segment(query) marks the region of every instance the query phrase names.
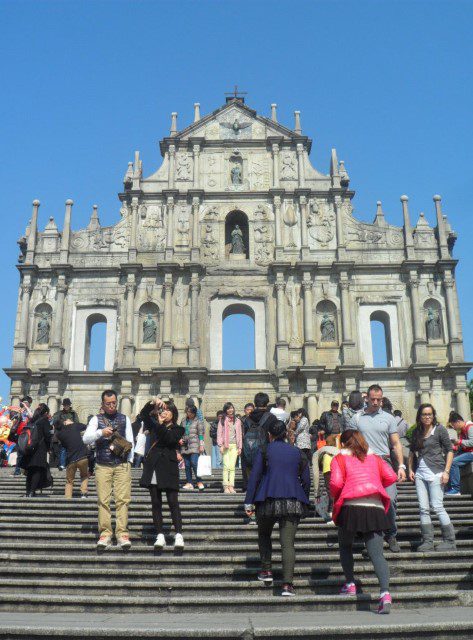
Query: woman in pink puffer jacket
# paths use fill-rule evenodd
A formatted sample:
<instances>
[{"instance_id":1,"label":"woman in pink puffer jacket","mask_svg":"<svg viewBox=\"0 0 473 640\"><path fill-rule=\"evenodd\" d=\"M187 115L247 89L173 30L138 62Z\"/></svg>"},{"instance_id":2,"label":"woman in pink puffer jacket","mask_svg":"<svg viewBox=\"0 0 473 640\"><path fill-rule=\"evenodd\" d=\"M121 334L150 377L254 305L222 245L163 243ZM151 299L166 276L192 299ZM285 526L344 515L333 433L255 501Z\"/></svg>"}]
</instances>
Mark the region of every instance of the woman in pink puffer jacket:
<instances>
[{"instance_id":1,"label":"woman in pink puffer jacket","mask_svg":"<svg viewBox=\"0 0 473 640\"><path fill-rule=\"evenodd\" d=\"M359 431L347 430L342 433L340 440L342 449L339 455L334 458L331 465L330 491L334 500L333 519L338 528L340 558L346 581L340 593L356 597L357 590L354 580L353 540L357 534L361 534L380 584L380 594L378 613L389 613L392 600L389 591L389 568L383 554L383 531L390 527L386 515L390 505L390 499L384 488L396 482L397 477L392 468L379 457L370 452L366 441Z\"/></svg>"}]
</instances>

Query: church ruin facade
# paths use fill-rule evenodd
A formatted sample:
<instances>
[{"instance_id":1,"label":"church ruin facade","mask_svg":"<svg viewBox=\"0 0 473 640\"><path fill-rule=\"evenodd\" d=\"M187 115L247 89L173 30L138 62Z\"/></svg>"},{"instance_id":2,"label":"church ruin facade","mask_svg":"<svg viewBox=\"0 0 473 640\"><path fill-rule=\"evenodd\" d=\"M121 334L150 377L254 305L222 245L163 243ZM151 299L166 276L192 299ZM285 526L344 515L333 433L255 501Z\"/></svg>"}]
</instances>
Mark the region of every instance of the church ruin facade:
<instances>
[{"instance_id":1,"label":"church ruin facade","mask_svg":"<svg viewBox=\"0 0 473 640\"><path fill-rule=\"evenodd\" d=\"M333 149L328 175L317 171L310 162L311 140L302 133L299 112L295 112L294 130L279 124L275 104L269 118L260 116L238 97L232 97L220 108L203 118L196 103L194 122L179 132L176 113L172 115L171 134L160 141L162 165L146 178L138 152L128 166L119 198L119 221L112 227L102 227L95 206L88 227L73 232L71 224L73 202L67 201L62 232L51 218L42 232L38 227L39 201L35 201L25 237L21 239L19 269L21 277L12 366L8 368L13 402L26 392L56 411L61 397L70 397L82 420L98 409L100 390L110 386L119 392L122 411L132 416L151 395L173 396L180 410L187 396L195 397L209 418L230 399L239 410L258 390L285 397L291 409L305 406L313 420L336 399L377 381L412 423L418 403L432 401L443 417L452 409L470 416L462 336L452 251L456 237L442 211L440 196L434 196L435 227L431 227L422 213L416 223L411 222L406 195L401 197L403 227L393 226L386 221L380 202L372 225L354 218L349 174ZM222 323L232 313L245 313L255 323L255 368L248 371L224 371L222 361ZM90 337L96 323L106 324L105 370L90 371ZM371 322L379 321L385 331L387 366L373 367Z\"/></svg>"}]
</instances>

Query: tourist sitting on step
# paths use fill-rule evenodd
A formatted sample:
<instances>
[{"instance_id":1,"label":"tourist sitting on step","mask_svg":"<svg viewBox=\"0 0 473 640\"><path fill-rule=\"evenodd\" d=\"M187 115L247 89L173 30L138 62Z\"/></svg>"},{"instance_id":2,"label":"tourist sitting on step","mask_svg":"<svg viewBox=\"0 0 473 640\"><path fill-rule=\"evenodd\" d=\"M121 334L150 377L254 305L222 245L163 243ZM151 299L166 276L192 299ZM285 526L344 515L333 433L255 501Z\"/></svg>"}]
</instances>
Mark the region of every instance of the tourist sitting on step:
<instances>
[{"instance_id":1,"label":"tourist sitting on step","mask_svg":"<svg viewBox=\"0 0 473 640\"><path fill-rule=\"evenodd\" d=\"M461 494L460 477L460 469L473 461L473 422L464 420L460 414L456 413L450 415L450 421L453 428L459 433L459 437L454 443L457 447L457 454L454 458L451 469L450 480L450 488L445 494L449 496L457 496Z\"/></svg>"},{"instance_id":2,"label":"tourist sitting on step","mask_svg":"<svg viewBox=\"0 0 473 640\"><path fill-rule=\"evenodd\" d=\"M143 473L139 485L150 490L153 522L156 530L157 537L154 545L155 549L163 549L166 544L163 527L162 498L162 493L165 492L175 532L174 547L181 550L184 546L184 542L182 534L182 518L178 499L179 485L179 473L177 449L184 435L184 427L178 425L178 410L172 401L157 399L146 404L139 415L150 435L151 445L143 463Z\"/></svg>"},{"instance_id":3,"label":"tourist sitting on step","mask_svg":"<svg viewBox=\"0 0 473 640\"><path fill-rule=\"evenodd\" d=\"M285 442L286 426L284 422L278 421L270 424L268 428L269 443L264 451L258 451L249 480L245 501L245 512L250 517L256 515L261 566L261 570L257 579L269 586L273 584L271 535L275 524L279 523L279 534L282 554L283 576L282 596L295 596L293 581L295 558L295 537L300 520L309 513L310 478L309 466L306 458L299 449Z\"/></svg>"},{"instance_id":4,"label":"tourist sitting on step","mask_svg":"<svg viewBox=\"0 0 473 640\"><path fill-rule=\"evenodd\" d=\"M430 511L434 510L440 522L443 542L435 546L435 551L446 551L456 549L455 533L449 516L444 507L443 501L445 488L449 482L451 465L453 460L453 448L446 428L438 422L436 412L432 404L424 403L419 406L416 418L416 427L412 433L409 460L409 477L415 484L419 504L422 541L417 550L422 552L434 550L434 531Z\"/></svg>"},{"instance_id":5,"label":"tourist sitting on step","mask_svg":"<svg viewBox=\"0 0 473 640\"><path fill-rule=\"evenodd\" d=\"M197 474L197 470L199 455L204 454L204 422L197 417L198 410L196 406L191 404L187 404L185 410L185 418L181 421L181 426L184 430L183 441L180 452L184 460L185 467L186 483L183 488L185 490L194 490L192 475L194 472L198 490L202 492L205 488L201 478Z\"/></svg>"},{"instance_id":6,"label":"tourist sitting on step","mask_svg":"<svg viewBox=\"0 0 473 640\"><path fill-rule=\"evenodd\" d=\"M56 431L57 437L60 443L66 450L66 472L65 497L71 500L73 493L73 487L75 476L78 469L81 480L81 498L88 498L88 457L89 453L88 448L84 443L82 439L82 434L87 427L79 422L74 422L70 419L65 419L56 423Z\"/></svg>"},{"instance_id":7,"label":"tourist sitting on step","mask_svg":"<svg viewBox=\"0 0 473 640\"><path fill-rule=\"evenodd\" d=\"M101 396L102 406L102 413L92 417L83 436L84 444L91 445L95 443L96 449L96 463L95 472L98 507L98 517L99 539L97 543L97 551L103 551L110 546L113 534L111 516L110 502L113 491L116 510L116 535L117 543L122 550L128 550L131 546L128 528L128 508L131 498L131 463L133 459L133 434L130 418L117 411L117 393L112 389L103 391Z\"/></svg>"},{"instance_id":8,"label":"tourist sitting on step","mask_svg":"<svg viewBox=\"0 0 473 640\"><path fill-rule=\"evenodd\" d=\"M330 489L334 502L332 517L335 524L339 527L338 534L340 560L345 577L345 582L339 593L350 596L356 596L357 592L354 575L353 543L356 535L360 534L363 539L380 585L380 594L378 608L378 613L389 613L392 600L389 591L389 568L383 554L383 532L388 526L387 514L391 500L385 489L397 480L396 474L390 465L372 452L362 434L358 431L347 429L340 436L341 452L332 460L331 467Z\"/></svg>"},{"instance_id":9,"label":"tourist sitting on step","mask_svg":"<svg viewBox=\"0 0 473 640\"><path fill-rule=\"evenodd\" d=\"M241 455L242 447L242 424L240 419L235 416L235 409L232 403L228 402L223 405L223 414L219 420L217 434L217 441L222 455L223 467L223 492L232 494L236 493L234 486L235 482L235 469L238 456Z\"/></svg>"}]
</instances>

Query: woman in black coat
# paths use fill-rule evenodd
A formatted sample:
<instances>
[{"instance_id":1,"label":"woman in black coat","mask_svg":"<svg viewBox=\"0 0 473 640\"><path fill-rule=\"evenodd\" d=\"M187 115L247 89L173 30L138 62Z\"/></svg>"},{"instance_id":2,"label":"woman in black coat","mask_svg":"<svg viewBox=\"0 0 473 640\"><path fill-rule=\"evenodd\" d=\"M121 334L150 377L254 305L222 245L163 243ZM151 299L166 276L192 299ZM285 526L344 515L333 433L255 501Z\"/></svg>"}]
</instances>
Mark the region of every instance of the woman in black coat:
<instances>
[{"instance_id":1,"label":"woman in black coat","mask_svg":"<svg viewBox=\"0 0 473 640\"><path fill-rule=\"evenodd\" d=\"M47 455L50 448L51 438L51 427L48 419L49 409L46 404L41 403L35 411L28 426L34 426L38 433L38 443L33 452L23 456L21 463L21 467L26 470L26 497L35 497L36 491L49 486L47 477L49 468L47 460Z\"/></svg>"},{"instance_id":2,"label":"woman in black coat","mask_svg":"<svg viewBox=\"0 0 473 640\"><path fill-rule=\"evenodd\" d=\"M173 402L158 400L147 403L140 413L139 419L143 421L151 436L151 446L143 462L143 473L140 482L141 486L149 489L151 498L153 520L157 533L157 537L154 545L156 549L163 549L166 543L163 531L162 492L165 492L175 531L174 547L180 549L184 548L184 542L182 534L182 518L178 500L179 484L179 471L177 450L182 442L184 434L184 428L178 425L178 412Z\"/></svg>"}]
</instances>

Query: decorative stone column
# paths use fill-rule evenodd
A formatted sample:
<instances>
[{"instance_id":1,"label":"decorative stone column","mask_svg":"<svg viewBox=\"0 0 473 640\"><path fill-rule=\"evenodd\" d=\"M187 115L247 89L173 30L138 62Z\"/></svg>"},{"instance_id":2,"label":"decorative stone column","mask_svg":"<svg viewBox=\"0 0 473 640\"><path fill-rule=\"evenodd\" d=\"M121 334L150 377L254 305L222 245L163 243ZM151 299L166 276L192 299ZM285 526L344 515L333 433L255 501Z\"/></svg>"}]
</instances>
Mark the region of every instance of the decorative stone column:
<instances>
[{"instance_id":1,"label":"decorative stone column","mask_svg":"<svg viewBox=\"0 0 473 640\"><path fill-rule=\"evenodd\" d=\"M127 416L131 419L132 415L132 399L128 396L123 396L121 400L121 404L120 408L121 412Z\"/></svg>"},{"instance_id":2,"label":"decorative stone column","mask_svg":"<svg viewBox=\"0 0 473 640\"><path fill-rule=\"evenodd\" d=\"M413 326L414 348L414 363L422 363L427 361L426 341L424 335L421 312L422 310L419 301L419 285L420 283L416 271L411 271L409 277L410 300L411 304L411 311Z\"/></svg>"},{"instance_id":3,"label":"decorative stone column","mask_svg":"<svg viewBox=\"0 0 473 640\"><path fill-rule=\"evenodd\" d=\"M190 330L189 366L199 366L199 329L198 316L199 318L198 310L200 286L198 273L193 273L191 279L190 287L191 293Z\"/></svg>"},{"instance_id":4,"label":"decorative stone column","mask_svg":"<svg viewBox=\"0 0 473 640\"><path fill-rule=\"evenodd\" d=\"M409 212L408 207L408 195L404 195L400 198L402 205L404 225L404 237L406 257L409 260L414 259L415 254L412 231Z\"/></svg>"},{"instance_id":5,"label":"decorative stone column","mask_svg":"<svg viewBox=\"0 0 473 640\"><path fill-rule=\"evenodd\" d=\"M203 192L193 192L192 199L192 239L191 260L194 262L200 262L200 223L199 219L200 205L201 199L203 195Z\"/></svg>"},{"instance_id":6,"label":"decorative stone column","mask_svg":"<svg viewBox=\"0 0 473 640\"><path fill-rule=\"evenodd\" d=\"M298 183L300 188L304 188L305 184L304 165L304 150L303 145L299 143L297 146L298 171Z\"/></svg>"},{"instance_id":7,"label":"decorative stone column","mask_svg":"<svg viewBox=\"0 0 473 640\"><path fill-rule=\"evenodd\" d=\"M200 144L194 144L193 147L194 170L193 176L193 180L194 188L198 188L200 181L200 169L199 165L200 155Z\"/></svg>"},{"instance_id":8,"label":"decorative stone column","mask_svg":"<svg viewBox=\"0 0 473 640\"><path fill-rule=\"evenodd\" d=\"M164 293L164 307L163 330L163 341L161 351L161 365L168 366L172 364L172 344L171 340L172 334L172 293L173 289L172 274L165 274L165 281L163 285Z\"/></svg>"},{"instance_id":9,"label":"decorative stone column","mask_svg":"<svg viewBox=\"0 0 473 640\"><path fill-rule=\"evenodd\" d=\"M301 256L303 261L310 258L309 246L308 239L308 229L307 222L308 214L307 210L308 204L308 197L310 190L301 189L297 189L296 193L299 197L299 204L301 216Z\"/></svg>"},{"instance_id":10,"label":"decorative stone column","mask_svg":"<svg viewBox=\"0 0 473 640\"><path fill-rule=\"evenodd\" d=\"M272 154L273 176L273 188L279 188L279 151L280 151L278 143L272 143Z\"/></svg>"},{"instance_id":11,"label":"decorative stone column","mask_svg":"<svg viewBox=\"0 0 473 640\"><path fill-rule=\"evenodd\" d=\"M131 219L130 236L130 240L128 256L129 262L136 262L137 256L137 238L138 216L138 206L139 202L137 197L133 197L131 203Z\"/></svg>"},{"instance_id":12,"label":"decorative stone column","mask_svg":"<svg viewBox=\"0 0 473 640\"><path fill-rule=\"evenodd\" d=\"M441 198L439 195L435 195L433 198L435 205L437 222L438 238L440 254L440 257L442 260L450 258L449 257L447 238L445 226L445 222L443 217L441 205Z\"/></svg>"},{"instance_id":13,"label":"decorative stone column","mask_svg":"<svg viewBox=\"0 0 473 640\"><path fill-rule=\"evenodd\" d=\"M174 189L175 181L175 157L176 149L174 144L169 145L169 166L168 189Z\"/></svg>"},{"instance_id":14,"label":"decorative stone column","mask_svg":"<svg viewBox=\"0 0 473 640\"><path fill-rule=\"evenodd\" d=\"M281 274L275 284L277 300L276 298L277 312L277 343L276 347L277 357L277 363L278 367L287 366L289 357L289 352L286 334L286 319L285 296L285 284Z\"/></svg>"},{"instance_id":15,"label":"decorative stone column","mask_svg":"<svg viewBox=\"0 0 473 640\"><path fill-rule=\"evenodd\" d=\"M72 199L67 199L65 205L66 205L64 222L62 234L60 254L60 262L65 265L68 261L69 249L70 238L71 222L71 214L73 203Z\"/></svg>"},{"instance_id":16,"label":"decorative stone column","mask_svg":"<svg viewBox=\"0 0 473 640\"><path fill-rule=\"evenodd\" d=\"M53 318L52 339L50 354L50 368L55 369L63 369L63 356L64 352L63 339L63 315L65 304L65 300L67 292L66 276L62 273L58 278L56 289L56 304Z\"/></svg>"},{"instance_id":17,"label":"decorative stone column","mask_svg":"<svg viewBox=\"0 0 473 640\"><path fill-rule=\"evenodd\" d=\"M309 418L311 423L319 417L318 401L315 393L309 393L307 397L307 409L309 414Z\"/></svg>"},{"instance_id":18,"label":"decorative stone column","mask_svg":"<svg viewBox=\"0 0 473 640\"><path fill-rule=\"evenodd\" d=\"M351 304L349 292L349 282L347 273L341 273L339 282L340 292L341 313L342 325L342 359L344 365L355 364L356 357L355 350L355 343L353 340L351 328L352 326L352 319Z\"/></svg>"},{"instance_id":19,"label":"decorative stone column","mask_svg":"<svg viewBox=\"0 0 473 640\"><path fill-rule=\"evenodd\" d=\"M173 256L174 250L174 196L167 196L167 231L166 254L166 260L171 260Z\"/></svg>"},{"instance_id":20,"label":"decorative stone column","mask_svg":"<svg viewBox=\"0 0 473 640\"><path fill-rule=\"evenodd\" d=\"M134 309L136 285L135 279L135 275L129 273L127 277L126 290L126 339L124 351L124 364L127 366L133 366L134 362L135 347L134 340Z\"/></svg>"},{"instance_id":21,"label":"decorative stone column","mask_svg":"<svg viewBox=\"0 0 473 640\"><path fill-rule=\"evenodd\" d=\"M345 236L344 232L342 200L340 196L336 195L334 198L334 204L336 220L337 248L337 257L339 261L345 259L346 253Z\"/></svg>"},{"instance_id":22,"label":"decorative stone column","mask_svg":"<svg viewBox=\"0 0 473 640\"><path fill-rule=\"evenodd\" d=\"M304 298L303 302L304 306L304 364L307 365L314 364L315 361L316 347L314 339L313 316L312 282L310 273L306 273L302 282L302 285L304 293Z\"/></svg>"},{"instance_id":23,"label":"decorative stone column","mask_svg":"<svg viewBox=\"0 0 473 640\"><path fill-rule=\"evenodd\" d=\"M443 281L445 293L446 307L448 324L449 344L449 360L452 362L461 362L464 358L462 343L459 337L456 310L455 282L451 271L447 270L444 274Z\"/></svg>"},{"instance_id":24,"label":"decorative stone column","mask_svg":"<svg viewBox=\"0 0 473 640\"><path fill-rule=\"evenodd\" d=\"M281 216L281 194L283 193L282 189L275 192L273 190L273 205L275 225L275 255L276 259L281 258L283 253L282 239Z\"/></svg>"},{"instance_id":25,"label":"decorative stone column","mask_svg":"<svg viewBox=\"0 0 473 640\"><path fill-rule=\"evenodd\" d=\"M26 367L26 360L28 352L28 336L30 297L31 299L32 285L30 274L25 274L21 286L21 306L18 339L17 343L14 348L13 363L13 367Z\"/></svg>"},{"instance_id":26,"label":"decorative stone column","mask_svg":"<svg viewBox=\"0 0 473 640\"><path fill-rule=\"evenodd\" d=\"M32 204L33 204L33 208L28 239L27 244L27 250L25 260L25 264L32 264L34 261L34 256L36 243L37 231L38 211L40 204L39 200L35 199Z\"/></svg>"}]
</instances>

